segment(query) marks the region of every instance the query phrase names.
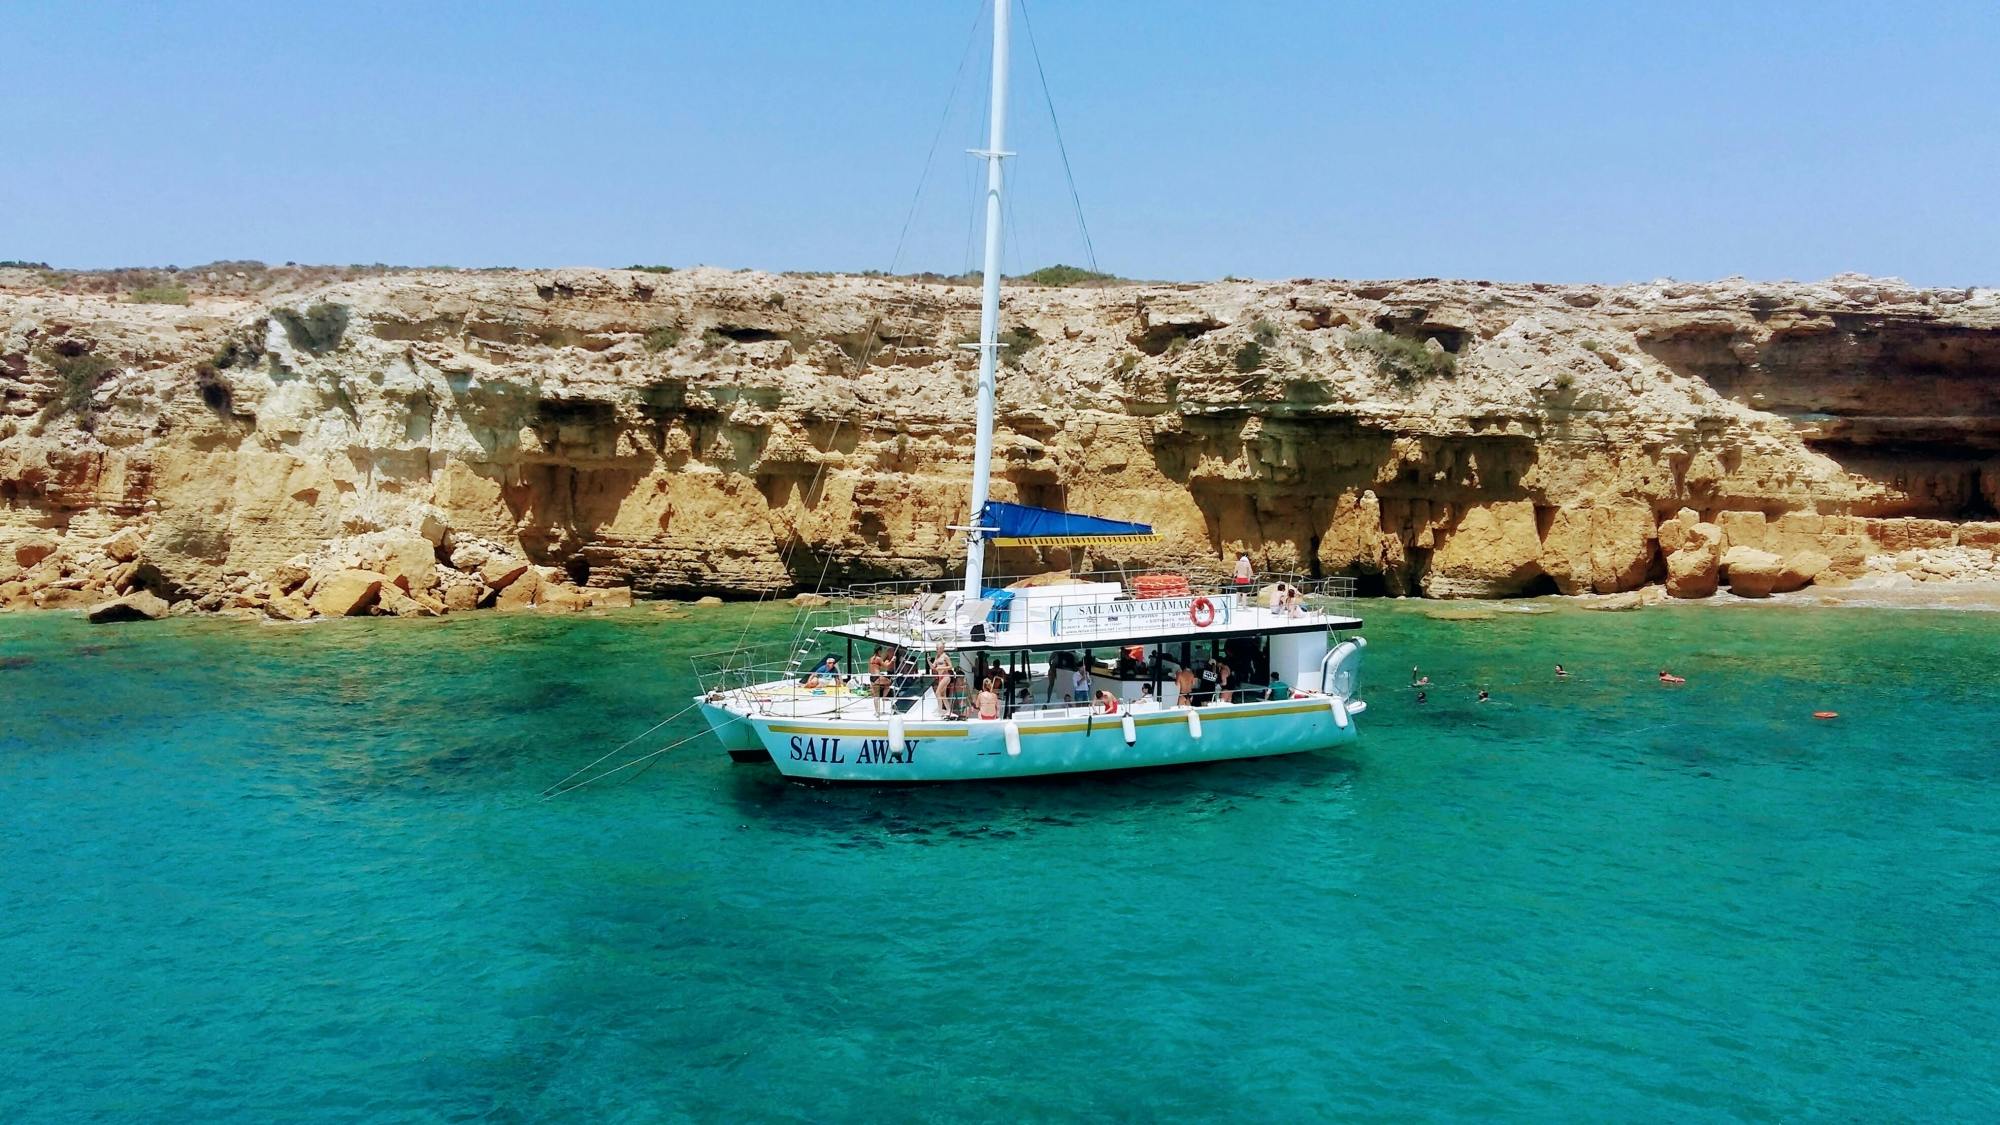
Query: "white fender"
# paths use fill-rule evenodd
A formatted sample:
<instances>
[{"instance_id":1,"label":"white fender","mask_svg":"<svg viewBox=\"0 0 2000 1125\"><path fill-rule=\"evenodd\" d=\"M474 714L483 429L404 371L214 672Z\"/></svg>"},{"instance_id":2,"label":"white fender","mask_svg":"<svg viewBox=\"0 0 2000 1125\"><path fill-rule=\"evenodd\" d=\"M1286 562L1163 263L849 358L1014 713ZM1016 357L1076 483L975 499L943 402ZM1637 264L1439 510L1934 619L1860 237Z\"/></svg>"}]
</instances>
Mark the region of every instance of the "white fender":
<instances>
[{"instance_id":1,"label":"white fender","mask_svg":"<svg viewBox=\"0 0 2000 1125\"><path fill-rule=\"evenodd\" d=\"M1345 699L1337 697L1329 697L1329 708L1337 729L1343 730L1347 728L1350 721Z\"/></svg>"},{"instance_id":2,"label":"white fender","mask_svg":"<svg viewBox=\"0 0 2000 1125\"><path fill-rule=\"evenodd\" d=\"M888 733L887 738L889 751L893 754L899 755L903 754L905 747L905 719L903 715L897 714L889 718L888 725Z\"/></svg>"},{"instance_id":3,"label":"white fender","mask_svg":"<svg viewBox=\"0 0 2000 1125\"><path fill-rule=\"evenodd\" d=\"M1121 723L1123 738L1126 745L1131 746L1136 744L1136 724L1133 716L1128 713L1122 717Z\"/></svg>"},{"instance_id":4,"label":"white fender","mask_svg":"<svg viewBox=\"0 0 2000 1125\"><path fill-rule=\"evenodd\" d=\"M1201 723L1198 712L1191 707L1187 714L1187 723L1189 735L1192 739L1199 740L1202 736Z\"/></svg>"},{"instance_id":5,"label":"white fender","mask_svg":"<svg viewBox=\"0 0 2000 1125\"><path fill-rule=\"evenodd\" d=\"M1003 724L1003 735L1006 752L1009 756L1019 756L1021 752L1021 737L1018 725L1014 720L1008 719Z\"/></svg>"},{"instance_id":6,"label":"white fender","mask_svg":"<svg viewBox=\"0 0 2000 1125\"><path fill-rule=\"evenodd\" d=\"M1359 700L1351 700L1346 703L1346 710L1349 715L1358 715L1364 713L1367 709L1367 702Z\"/></svg>"}]
</instances>

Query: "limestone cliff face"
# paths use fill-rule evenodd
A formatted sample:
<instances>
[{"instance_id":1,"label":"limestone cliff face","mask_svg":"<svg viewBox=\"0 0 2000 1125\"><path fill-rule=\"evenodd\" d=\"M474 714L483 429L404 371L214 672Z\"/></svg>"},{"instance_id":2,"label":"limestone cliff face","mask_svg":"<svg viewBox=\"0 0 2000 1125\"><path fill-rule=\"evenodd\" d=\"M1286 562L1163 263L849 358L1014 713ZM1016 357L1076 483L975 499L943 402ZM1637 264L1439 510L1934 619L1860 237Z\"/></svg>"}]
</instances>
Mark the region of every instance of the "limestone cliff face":
<instances>
[{"instance_id":1,"label":"limestone cliff face","mask_svg":"<svg viewBox=\"0 0 2000 1125\"><path fill-rule=\"evenodd\" d=\"M1216 561L1244 548L1268 568L1362 575L1368 588L1446 596L1629 590L1667 576L1658 527L1685 507L1724 530L1727 546L1826 553L1825 581L1881 569L1980 575L1991 567L2000 492L2000 292L1916 290L1846 276L1821 284L1667 283L1613 288L1456 282L1250 282L1008 290L995 496L1155 523L1161 542L1094 563ZM136 304L116 294L53 290L27 271L0 271L0 536L144 534L143 557L189 594L371 532L426 528L505 544L589 582L661 594L767 591L875 576L939 576L956 562L970 456L976 289L895 280L730 273L416 272L250 290L194 280L188 305ZM1003 551L1000 566L1028 571L1073 560Z\"/></svg>"}]
</instances>

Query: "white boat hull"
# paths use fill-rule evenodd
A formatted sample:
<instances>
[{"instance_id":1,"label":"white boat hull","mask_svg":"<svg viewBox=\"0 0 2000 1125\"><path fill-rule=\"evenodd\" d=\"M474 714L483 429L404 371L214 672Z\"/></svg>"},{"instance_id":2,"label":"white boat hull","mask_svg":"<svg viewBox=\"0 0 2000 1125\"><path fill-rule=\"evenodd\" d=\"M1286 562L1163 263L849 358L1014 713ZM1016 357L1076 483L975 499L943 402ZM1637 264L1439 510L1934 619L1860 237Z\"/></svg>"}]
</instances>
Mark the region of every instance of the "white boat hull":
<instances>
[{"instance_id":1,"label":"white boat hull","mask_svg":"<svg viewBox=\"0 0 2000 1125\"><path fill-rule=\"evenodd\" d=\"M1122 716L1074 715L1004 721L942 721L901 723L902 747L897 748L889 722L828 721L740 714L706 702L702 712L734 757L745 758L739 750L759 745L787 777L834 782L888 783L1002 779L1177 765L1295 753L1326 748L1353 740L1363 703L1325 696L1192 709L1180 708L1133 715L1129 733Z\"/></svg>"}]
</instances>

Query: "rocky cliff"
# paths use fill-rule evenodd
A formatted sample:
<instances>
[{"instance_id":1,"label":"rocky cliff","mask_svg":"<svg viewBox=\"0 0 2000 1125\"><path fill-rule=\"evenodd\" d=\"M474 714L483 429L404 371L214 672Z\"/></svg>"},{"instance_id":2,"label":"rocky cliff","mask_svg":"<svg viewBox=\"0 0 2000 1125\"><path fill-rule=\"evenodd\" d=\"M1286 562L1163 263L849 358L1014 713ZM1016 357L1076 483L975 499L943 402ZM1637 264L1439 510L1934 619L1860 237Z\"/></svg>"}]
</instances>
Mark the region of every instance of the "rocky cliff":
<instances>
[{"instance_id":1,"label":"rocky cliff","mask_svg":"<svg viewBox=\"0 0 2000 1125\"><path fill-rule=\"evenodd\" d=\"M107 582L103 543L121 534L167 597L257 603L281 566L365 564L359 545L424 537L443 566L461 540L549 567L547 579L661 595L779 591L859 578L945 574L957 556L969 460L977 289L915 281L714 271L393 272L348 277L258 268L180 272L161 304L115 279L0 269L0 549L0 600L39 605L51 581ZM1786 585L1867 576L2000 577L2000 294L1846 277L1815 284L1663 283L1622 287L1312 280L1008 290L995 496L1154 523L1164 538L1138 551L1094 555L1091 564L1218 562L1241 548L1267 568L1361 576L1365 590L1468 596L1625 591L1667 579L1675 593L1711 591L1731 558ZM999 565L1028 572L1077 560L1013 550Z\"/></svg>"}]
</instances>

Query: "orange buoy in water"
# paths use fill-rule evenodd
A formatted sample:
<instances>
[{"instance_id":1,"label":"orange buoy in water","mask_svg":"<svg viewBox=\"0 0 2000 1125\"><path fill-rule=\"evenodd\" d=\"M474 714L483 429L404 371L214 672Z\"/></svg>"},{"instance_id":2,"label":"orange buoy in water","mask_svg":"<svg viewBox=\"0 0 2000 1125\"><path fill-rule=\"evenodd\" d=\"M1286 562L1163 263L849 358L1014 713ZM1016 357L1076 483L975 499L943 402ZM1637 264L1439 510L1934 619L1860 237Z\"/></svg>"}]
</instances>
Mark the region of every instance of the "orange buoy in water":
<instances>
[{"instance_id":1,"label":"orange buoy in water","mask_svg":"<svg viewBox=\"0 0 2000 1125\"><path fill-rule=\"evenodd\" d=\"M1816 711L1812 713L1814 718L1824 720L1833 719L1838 717L1838 713L1833 711Z\"/></svg>"}]
</instances>

